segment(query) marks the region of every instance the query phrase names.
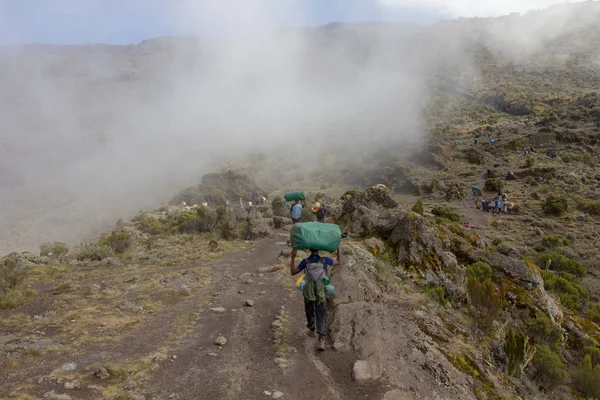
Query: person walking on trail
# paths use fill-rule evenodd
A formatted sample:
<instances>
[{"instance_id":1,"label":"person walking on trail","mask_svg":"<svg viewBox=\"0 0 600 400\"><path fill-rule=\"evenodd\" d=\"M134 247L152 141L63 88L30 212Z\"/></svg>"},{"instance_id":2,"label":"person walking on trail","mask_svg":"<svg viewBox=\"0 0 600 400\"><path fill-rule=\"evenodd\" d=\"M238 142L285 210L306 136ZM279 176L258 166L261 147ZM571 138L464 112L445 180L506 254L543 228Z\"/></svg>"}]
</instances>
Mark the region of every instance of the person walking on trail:
<instances>
[{"instance_id":1,"label":"person walking on trail","mask_svg":"<svg viewBox=\"0 0 600 400\"><path fill-rule=\"evenodd\" d=\"M317 348L320 352L325 350L325 341L327 326L327 294L329 287L329 280L327 274L329 265L337 265L341 264L341 254L338 247L335 261L327 257L321 257L317 250L310 250L311 253L309 257L303 260L296 267L295 263L296 249L291 252L290 274L293 276L304 271L304 281L300 284L303 291L308 332L309 336L314 337L318 334L318 344Z\"/></svg>"},{"instance_id":2,"label":"person walking on trail","mask_svg":"<svg viewBox=\"0 0 600 400\"><path fill-rule=\"evenodd\" d=\"M478 193L479 189L478 186L474 185L472 187L473 199L476 200L477 200Z\"/></svg>"},{"instance_id":3,"label":"person walking on trail","mask_svg":"<svg viewBox=\"0 0 600 400\"><path fill-rule=\"evenodd\" d=\"M312 212L316 217L318 222L324 223L325 222L325 218L326 210L325 206L320 203L321 202L316 202L314 208L313 206Z\"/></svg>"},{"instance_id":4,"label":"person walking on trail","mask_svg":"<svg viewBox=\"0 0 600 400\"><path fill-rule=\"evenodd\" d=\"M294 204L292 205L291 210L291 217L293 224L294 224L298 223L301 216L303 207L302 206L299 201L300 200L296 200Z\"/></svg>"}]
</instances>

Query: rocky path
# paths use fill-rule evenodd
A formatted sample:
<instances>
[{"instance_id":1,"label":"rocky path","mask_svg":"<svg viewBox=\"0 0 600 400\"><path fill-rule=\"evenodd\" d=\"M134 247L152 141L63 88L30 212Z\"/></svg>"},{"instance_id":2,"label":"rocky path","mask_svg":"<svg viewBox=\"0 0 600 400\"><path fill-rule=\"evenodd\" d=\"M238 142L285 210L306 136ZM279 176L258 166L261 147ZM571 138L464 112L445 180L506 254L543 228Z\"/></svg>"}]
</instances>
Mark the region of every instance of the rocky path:
<instances>
[{"instance_id":1,"label":"rocky path","mask_svg":"<svg viewBox=\"0 0 600 400\"><path fill-rule=\"evenodd\" d=\"M306 336L302 296L293 285L295 279L284 273L287 271L258 273L259 268L273 266L283 246L277 244L277 239L262 242L248 258L232 264L219 272L226 277L215 286L216 296L213 302L205 306L200 312L199 322L190 338L177 352L177 361L154 374L152 381L144 391L148 399L255 399L264 398L307 399L337 399L368 398L368 394L350 380L353 360L343 360L330 349L323 354L315 351L316 339ZM217 337L224 337L228 342L221 346L214 344Z\"/></svg>"},{"instance_id":2,"label":"rocky path","mask_svg":"<svg viewBox=\"0 0 600 400\"><path fill-rule=\"evenodd\" d=\"M28 382L25 392L38 398L87 399L114 398L151 399L351 399L380 398L382 391L370 386L359 386L350 378L354 360L349 354L337 353L329 346L325 353L316 352L316 339L306 336L304 309L301 293L294 286L295 279L284 270L259 272L260 268L269 269L276 265L287 234L281 233L277 238L257 242L253 249L229 254L221 259L207 264L212 283L206 290L193 294L186 300L161 311L123 335L116 343L91 345L72 354L58 354L53 357L43 355L29 367L0 379L0 397L9 396L15 389L14 382ZM77 365L79 388L67 390L63 384L69 381L53 378L53 373L69 363ZM129 370L128 378L99 379L93 372L106 365L117 365ZM131 379L132 371L139 367L144 375L141 379ZM218 338L225 338L226 344L215 344Z\"/></svg>"}]
</instances>

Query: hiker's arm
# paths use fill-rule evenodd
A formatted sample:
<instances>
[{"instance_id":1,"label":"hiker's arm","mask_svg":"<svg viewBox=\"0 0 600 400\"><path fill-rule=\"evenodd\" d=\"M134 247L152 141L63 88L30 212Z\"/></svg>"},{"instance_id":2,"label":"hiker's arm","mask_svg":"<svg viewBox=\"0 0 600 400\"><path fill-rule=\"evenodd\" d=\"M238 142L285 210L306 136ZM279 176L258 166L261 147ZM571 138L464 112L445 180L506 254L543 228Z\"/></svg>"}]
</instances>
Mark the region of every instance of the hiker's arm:
<instances>
[{"instance_id":1,"label":"hiker's arm","mask_svg":"<svg viewBox=\"0 0 600 400\"><path fill-rule=\"evenodd\" d=\"M292 276L297 274L301 272L296 266L295 263L296 250L292 250L291 254L290 271L290 272Z\"/></svg>"},{"instance_id":2,"label":"hiker's arm","mask_svg":"<svg viewBox=\"0 0 600 400\"><path fill-rule=\"evenodd\" d=\"M339 247L337 250L336 256L336 260L334 261L334 265L340 265L341 263L341 253Z\"/></svg>"}]
</instances>

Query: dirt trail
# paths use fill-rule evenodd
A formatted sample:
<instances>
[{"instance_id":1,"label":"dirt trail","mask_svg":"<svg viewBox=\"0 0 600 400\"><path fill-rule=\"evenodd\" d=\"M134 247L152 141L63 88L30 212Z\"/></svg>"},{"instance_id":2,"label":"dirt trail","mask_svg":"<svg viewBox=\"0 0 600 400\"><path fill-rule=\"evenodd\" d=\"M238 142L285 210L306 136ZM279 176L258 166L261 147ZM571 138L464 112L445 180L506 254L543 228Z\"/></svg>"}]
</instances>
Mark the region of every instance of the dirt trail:
<instances>
[{"instance_id":1,"label":"dirt trail","mask_svg":"<svg viewBox=\"0 0 600 400\"><path fill-rule=\"evenodd\" d=\"M329 345L325 353L316 353L316 339L307 337L302 296L293 284L295 280L283 271L261 274L257 272L260 267L276 265L281 248L281 235L277 238L257 242L253 249L232 253L219 260L208 263L212 282L209 288L161 311L119 338L117 343L91 345L68 354L53 357L47 356L17 373L0 379L0 398L8 395L15 387L14 382L28 382L28 394L43 397L46 392L66 393L74 399L90 399L103 398L98 391L87 389L88 385L111 385L117 382L96 380L88 370L81 389L66 391L61 382L46 378L56 369L69 362L75 362L83 372L89 366L110 364L125 365L169 348L167 358L129 393L142 394L147 399L245 399L272 398L276 392L282 392L284 399L347 399L382 398L383 388L370 385L360 387L350 378L354 359L348 354L334 352ZM272 324L284 309L285 314L283 321L286 334L283 347L274 345ZM228 340L222 348L213 343L220 334ZM182 320L186 322L182 332L173 335L174 329ZM246 299L254 302L253 307L245 306ZM225 312L215 312L210 309L223 307Z\"/></svg>"}]
</instances>

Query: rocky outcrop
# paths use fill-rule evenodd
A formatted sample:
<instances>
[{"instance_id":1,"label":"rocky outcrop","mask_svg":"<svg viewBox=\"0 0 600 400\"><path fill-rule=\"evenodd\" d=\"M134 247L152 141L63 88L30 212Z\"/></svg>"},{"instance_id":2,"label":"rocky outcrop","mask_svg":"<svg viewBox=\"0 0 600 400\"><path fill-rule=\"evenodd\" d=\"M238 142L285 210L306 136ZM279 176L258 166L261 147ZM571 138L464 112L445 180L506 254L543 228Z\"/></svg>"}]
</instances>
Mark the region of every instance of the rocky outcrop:
<instances>
[{"instance_id":1,"label":"rocky outcrop","mask_svg":"<svg viewBox=\"0 0 600 400\"><path fill-rule=\"evenodd\" d=\"M269 237L272 235L271 230L267 222L263 217L261 213L254 208L249 211L247 219L246 235L246 240L255 240L262 237Z\"/></svg>"},{"instance_id":2,"label":"rocky outcrop","mask_svg":"<svg viewBox=\"0 0 600 400\"><path fill-rule=\"evenodd\" d=\"M460 363L453 362L457 356L454 352L455 335L467 334L465 328L460 327L460 322L445 323L437 314L425 312L420 304L405 294L392 283L386 285L381 273L382 267L379 260L359 245L343 246L344 267L332 269L331 278L336 288L330 325L333 347L338 352L352 354L356 362L348 372L358 384L381 381L389 385L390 389L405 393L411 393L411 398L428 399L476 399L474 393L483 388L506 395L503 382L497 377L495 369L487 370L481 354L460 355ZM378 271L365 265L378 266ZM452 326L451 332L446 326Z\"/></svg>"},{"instance_id":3,"label":"rocky outcrop","mask_svg":"<svg viewBox=\"0 0 600 400\"><path fill-rule=\"evenodd\" d=\"M432 272L436 274L443 275L452 270L456 261L443 252L441 242L427 226L424 218L418 214L406 211L393 198L390 191L384 185L377 185L351 197L344 203L340 220L340 225L343 231L352 235L363 237L375 236L384 240L393 248L397 256L398 265L415 271L424 276Z\"/></svg>"},{"instance_id":4,"label":"rocky outcrop","mask_svg":"<svg viewBox=\"0 0 600 400\"><path fill-rule=\"evenodd\" d=\"M247 176L231 172L213 173L204 175L200 184L196 186L188 188L175 197L171 202L172 205L177 205L184 201L189 205L200 204L205 201L211 206L225 205L228 200L232 207L239 207L240 198L242 199L244 208L250 200L255 205L259 203L266 194Z\"/></svg>"}]
</instances>

